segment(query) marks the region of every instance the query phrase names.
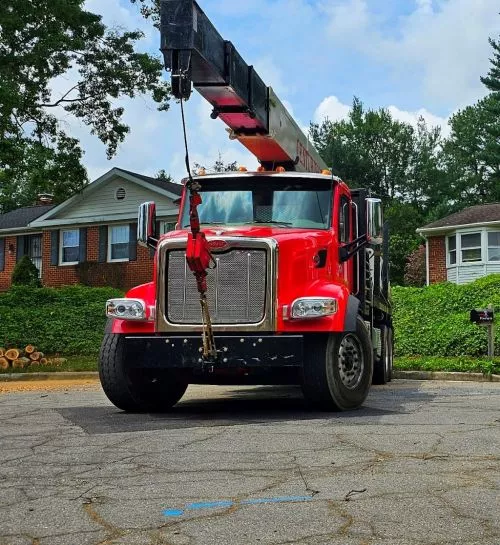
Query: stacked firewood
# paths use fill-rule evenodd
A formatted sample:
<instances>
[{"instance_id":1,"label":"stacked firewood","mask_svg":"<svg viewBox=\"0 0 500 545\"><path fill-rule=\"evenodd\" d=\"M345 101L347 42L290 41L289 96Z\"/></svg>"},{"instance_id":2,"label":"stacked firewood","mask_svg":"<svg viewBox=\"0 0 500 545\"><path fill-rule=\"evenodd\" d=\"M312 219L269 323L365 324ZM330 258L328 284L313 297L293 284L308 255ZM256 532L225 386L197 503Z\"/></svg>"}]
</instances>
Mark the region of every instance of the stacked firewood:
<instances>
[{"instance_id":1,"label":"stacked firewood","mask_svg":"<svg viewBox=\"0 0 500 545\"><path fill-rule=\"evenodd\" d=\"M22 368L30 366L59 365L67 360L63 358L46 358L44 354L36 349L34 345L29 344L24 349L16 348L10 348L8 349L0 348L0 369L18 368Z\"/></svg>"}]
</instances>

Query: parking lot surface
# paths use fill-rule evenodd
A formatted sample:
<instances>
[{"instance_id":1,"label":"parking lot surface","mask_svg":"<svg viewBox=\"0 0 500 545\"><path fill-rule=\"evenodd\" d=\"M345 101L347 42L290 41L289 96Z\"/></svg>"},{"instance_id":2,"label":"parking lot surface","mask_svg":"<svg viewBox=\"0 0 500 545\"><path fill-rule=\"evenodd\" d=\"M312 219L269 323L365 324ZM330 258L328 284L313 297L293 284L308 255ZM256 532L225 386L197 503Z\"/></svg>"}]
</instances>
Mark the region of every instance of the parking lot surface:
<instances>
[{"instance_id":1,"label":"parking lot surface","mask_svg":"<svg viewBox=\"0 0 500 545\"><path fill-rule=\"evenodd\" d=\"M270 387L220 387L192 386L182 401L170 415L126 414L111 406L96 383L38 390L0 393L0 545L249 545L293 544L316 545L499 545L500 539L500 388L499 384L398 380L387 386L373 388L363 409L349 413L331 414L306 411L299 389Z\"/></svg>"}]
</instances>

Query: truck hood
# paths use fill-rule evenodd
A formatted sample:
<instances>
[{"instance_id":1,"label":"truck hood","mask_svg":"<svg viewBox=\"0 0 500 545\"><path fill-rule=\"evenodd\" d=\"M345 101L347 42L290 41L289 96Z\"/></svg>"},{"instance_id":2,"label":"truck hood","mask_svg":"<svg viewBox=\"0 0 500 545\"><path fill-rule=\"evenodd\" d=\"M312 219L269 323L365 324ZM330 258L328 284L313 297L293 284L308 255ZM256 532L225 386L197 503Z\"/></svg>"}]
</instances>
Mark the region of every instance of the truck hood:
<instances>
[{"instance_id":1,"label":"truck hood","mask_svg":"<svg viewBox=\"0 0 500 545\"><path fill-rule=\"evenodd\" d=\"M288 228L264 226L252 226L234 227L218 226L202 229L207 238L216 237L238 237L254 239L259 238L271 238L277 242L279 250L278 266L279 276L279 285L287 285L287 291L293 285L299 295L305 287L318 280L332 280L335 272L332 268L336 262L335 253L339 251L333 230L323 230ZM166 236L170 239L187 237L189 230L170 231ZM324 263L318 267L318 258L326 252L322 257Z\"/></svg>"}]
</instances>

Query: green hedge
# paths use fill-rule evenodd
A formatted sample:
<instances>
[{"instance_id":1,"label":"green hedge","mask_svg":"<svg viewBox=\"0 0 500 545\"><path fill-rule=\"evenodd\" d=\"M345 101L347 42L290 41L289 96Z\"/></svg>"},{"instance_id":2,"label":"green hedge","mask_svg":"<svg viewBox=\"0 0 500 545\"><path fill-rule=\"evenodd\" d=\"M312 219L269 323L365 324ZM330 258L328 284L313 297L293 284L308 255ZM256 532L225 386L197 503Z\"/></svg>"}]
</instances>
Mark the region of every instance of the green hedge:
<instances>
[{"instance_id":1,"label":"green hedge","mask_svg":"<svg viewBox=\"0 0 500 545\"><path fill-rule=\"evenodd\" d=\"M392 291L394 308L395 352L397 356L411 356L415 355L434 356L479 356L487 354L487 337L486 328L477 326L469 321L470 310L476 308L484 308L491 303L497 310L497 316L500 315L500 274L494 274L465 285L459 285L448 283L437 284L422 288L394 287ZM500 349L500 326L496 327L496 354Z\"/></svg>"},{"instance_id":2,"label":"green hedge","mask_svg":"<svg viewBox=\"0 0 500 545\"><path fill-rule=\"evenodd\" d=\"M109 298L122 296L122 292L112 288L93 288L74 286L57 289L51 288L33 288L21 286L16 286L0 295L0 347L23 347L30 343L36 345L39 350L49 355L58 353L67 355L78 354L96 354L99 349L106 321L104 310L105 301Z\"/></svg>"},{"instance_id":3,"label":"green hedge","mask_svg":"<svg viewBox=\"0 0 500 545\"><path fill-rule=\"evenodd\" d=\"M396 356L484 356L487 352L486 330L469 322L470 309L486 307L491 302L500 316L500 274L496 274L462 286L446 283L420 288L393 287L395 341ZM0 346L7 347L14 346L23 347L31 342L46 354L81 355L93 355L98 352L105 324L104 305L106 299L121 296L123 292L110 288L94 288L75 286L57 289L49 288L34 288L17 286L0 295ZM497 354L500 350L500 324L496 332Z\"/></svg>"}]
</instances>

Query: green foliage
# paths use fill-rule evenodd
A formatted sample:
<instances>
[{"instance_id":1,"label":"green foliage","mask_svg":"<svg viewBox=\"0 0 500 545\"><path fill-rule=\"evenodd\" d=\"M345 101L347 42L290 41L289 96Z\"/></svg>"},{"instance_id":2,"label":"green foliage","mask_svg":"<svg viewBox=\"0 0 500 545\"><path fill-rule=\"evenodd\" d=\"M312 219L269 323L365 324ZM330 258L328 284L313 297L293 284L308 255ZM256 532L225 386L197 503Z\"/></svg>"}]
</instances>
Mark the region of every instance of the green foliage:
<instances>
[{"instance_id":1,"label":"green foliage","mask_svg":"<svg viewBox=\"0 0 500 545\"><path fill-rule=\"evenodd\" d=\"M439 371L446 372L467 372L489 374L500 374L500 358L487 359L467 357L450 357L421 356L417 357L400 357L395 359L394 368L401 370L417 370L437 372Z\"/></svg>"},{"instance_id":2,"label":"green foliage","mask_svg":"<svg viewBox=\"0 0 500 545\"><path fill-rule=\"evenodd\" d=\"M469 322L470 309L483 308L490 304L500 310L500 274L494 274L465 285L447 283L435 284L424 288L396 287L392 290L394 309L395 351L397 356L479 356L487 354L487 330ZM500 354L500 328L496 327L496 349Z\"/></svg>"},{"instance_id":3,"label":"green foliage","mask_svg":"<svg viewBox=\"0 0 500 545\"><path fill-rule=\"evenodd\" d=\"M41 283L39 278L39 274L38 270L31 260L28 255L24 255L17 263L13 271L11 281L12 285L23 286L40 287Z\"/></svg>"},{"instance_id":4,"label":"green foliage","mask_svg":"<svg viewBox=\"0 0 500 545\"><path fill-rule=\"evenodd\" d=\"M138 31L124 31L106 28L100 16L84 9L84 0L4 0L0 5L0 150L0 209L4 212L19 206L32 204L37 193L53 193L57 203L87 184L86 172L81 163L82 151L77 140L67 135L59 119L69 114L87 126L106 145L108 157L112 157L130 130L123 121L124 108L117 101L123 98L149 94L158 105L159 110L167 110L171 87L162 78L163 65L160 59L137 51L138 42L144 35Z\"/></svg>"},{"instance_id":5,"label":"green foliage","mask_svg":"<svg viewBox=\"0 0 500 545\"><path fill-rule=\"evenodd\" d=\"M106 321L104 310L105 301L109 298L122 296L123 292L109 288L90 288L79 286L64 287L59 289L49 288L34 289L26 287L16 286L0 295L0 345L6 347L33 344L45 353L51 355L59 353L65 355L78 354L93 355L98 352L102 338Z\"/></svg>"}]
</instances>

